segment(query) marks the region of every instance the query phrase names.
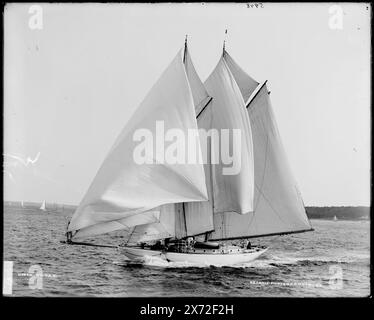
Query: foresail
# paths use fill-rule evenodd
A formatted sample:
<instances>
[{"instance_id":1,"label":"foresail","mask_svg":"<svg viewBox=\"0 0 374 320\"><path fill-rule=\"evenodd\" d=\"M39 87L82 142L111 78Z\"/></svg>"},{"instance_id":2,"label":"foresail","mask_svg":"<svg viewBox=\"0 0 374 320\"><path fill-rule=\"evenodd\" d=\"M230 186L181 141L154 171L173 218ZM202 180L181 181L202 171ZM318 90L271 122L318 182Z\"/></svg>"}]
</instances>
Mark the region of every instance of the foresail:
<instances>
[{"instance_id":1,"label":"foresail","mask_svg":"<svg viewBox=\"0 0 374 320\"><path fill-rule=\"evenodd\" d=\"M160 218L160 209L156 210L152 210L140 213L121 219L112 221L104 222L79 229L74 235L74 238L83 238L95 235L112 232L118 230L122 230L130 232L134 227L140 225L144 225L158 222Z\"/></svg>"},{"instance_id":2,"label":"foresail","mask_svg":"<svg viewBox=\"0 0 374 320\"><path fill-rule=\"evenodd\" d=\"M131 237L131 241L146 241L168 238L182 238L212 231L214 227L213 222L213 205L210 201L203 201L169 204L163 205L162 210L164 213L160 221L147 225L138 226ZM203 84L197 74L190 56L187 46L185 48L184 60L185 70L194 100L196 114L199 114L203 109L208 108L197 119L199 129L203 127L209 128L211 120L211 114L209 105L211 100ZM205 178L209 199L211 199L210 166L204 163ZM202 158L204 159L206 155L206 148L201 148L203 153ZM168 225L167 231L165 231L165 225ZM202 139L200 145L205 142Z\"/></svg>"},{"instance_id":3,"label":"foresail","mask_svg":"<svg viewBox=\"0 0 374 320\"><path fill-rule=\"evenodd\" d=\"M81 203L72 217L68 231L74 231L100 224L109 224L152 209L165 204L184 202L202 201L207 200L207 193L203 165L198 163L182 163L172 164L165 160L165 150L172 142L165 143L164 148L161 147L165 137L159 133L164 133L171 129L178 129L187 137L189 129L197 130L196 114L191 90L183 63L183 54L181 50L148 94L135 113L130 119L116 141L103 163ZM151 134L153 155L148 153L144 163L138 164L135 160L133 151L140 146L144 147L149 143L146 139ZM199 138L195 137L195 145L200 150ZM143 151L138 154L144 155Z\"/></svg>"},{"instance_id":4,"label":"foresail","mask_svg":"<svg viewBox=\"0 0 374 320\"><path fill-rule=\"evenodd\" d=\"M163 205L159 207L160 214L158 222L153 223L138 225L124 233L124 243L128 243L128 244L144 242L162 239L175 237L175 206L180 205L179 203L177 204L171 204Z\"/></svg>"},{"instance_id":5,"label":"foresail","mask_svg":"<svg viewBox=\"0 0 374 320\"><path fill-rule=\"evenodd\" d=\"M298 187L292 174L282 144L271 105L267 87L263 85L250 103L247 109L251 123L253 141L254 145L255 185L254 212L247 215L239 215L228 213L219 214L214 216L215 231L210 236L210 240L242 238L298 232L311 230L311 226L308 220Z\"/></svg>"},{"instance_id":6,"label":"foresail","mask_svg":"<svg viewBox=\"0 0 374 320\"><path fill-rule=\"evenodd\" d=\"M253 211L254 189L254 174L253 155L252 134L248 115L245 109L244 101L239 88L223 57L222 57L214 70L204 84L209 94L213 99L210 107L213 113L210 128L219 132L219 138L212 139L213 150L209 151L216 156L216 150L220 150L219 158L219 163L211 165L211 173L212 177L214 212L235 212L240 214L244 214ZM222 155L229 152L233 159L231 165L223 164L223 159ZM226 142L223 138L223 131L230 132L230 137ZM239 139L233 139L234 131L239 134ZM235 155L233 150L237 150Z\"/></svg>"}]
</instances>

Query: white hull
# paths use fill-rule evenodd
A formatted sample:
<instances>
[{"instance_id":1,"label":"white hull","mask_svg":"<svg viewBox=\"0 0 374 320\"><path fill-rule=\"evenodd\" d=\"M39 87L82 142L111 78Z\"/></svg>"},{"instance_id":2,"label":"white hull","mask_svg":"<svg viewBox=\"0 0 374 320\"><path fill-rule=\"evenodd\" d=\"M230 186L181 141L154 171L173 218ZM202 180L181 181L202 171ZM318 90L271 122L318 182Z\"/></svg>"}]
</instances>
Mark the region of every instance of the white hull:
<instances>
[{"instance_id":1,"label":"white hull","mask_svg":"<svg viewBox=\"0 0 374 320\"><path fill-rule=\"evenodd\" d=\"M248 252L244 251L239 253L209 254L180 253L168 252L165 253L167 260L173 262L179 262L202 265L224 266L235 265L250 262L256 259L268 249L265 249L257 251L252 251L248 250Z\"/></svg>"},{"instance_id":2,"label":"white hull","mask_svg":"<svg viewBox=\"0 0 374 320\"><path fill-rule=\"evenodd\" d=\"M172 262L196 265L219 266L227 266L240 264L250 262L256 259L265 252L267 251L267 248L242 249L231 252L222 253L219 250L211 251L211 253L189 253L171 252L154 250L144 249L137 247L123 247L125 255L132 260L146 260L152 257L158 257L167 261Z\"/></svg>"},{"instance_id":3,"label":"white hull","mask_svg":"<svg viewBox=\"0 0 374 320\"><path fill-rule=\"evenodd\" d=\"M165 260L165 256L162 251L146 249L142 249L138 247L123 247L124 254L130 259L133 260L144 260L149 257L159 257Z\"/></svg>"}]
</instances>

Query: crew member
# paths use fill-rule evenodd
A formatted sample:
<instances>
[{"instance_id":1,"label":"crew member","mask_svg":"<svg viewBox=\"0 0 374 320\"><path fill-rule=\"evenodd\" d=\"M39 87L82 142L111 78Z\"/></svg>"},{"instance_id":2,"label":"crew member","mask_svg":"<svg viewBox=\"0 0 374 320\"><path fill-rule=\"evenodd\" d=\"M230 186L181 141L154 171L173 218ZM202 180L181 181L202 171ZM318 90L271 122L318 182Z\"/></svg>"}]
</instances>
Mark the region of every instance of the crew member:
<instances>
[{"instance_id":1,"label":"crew member","mask_svg":"<svg viewBox=\"0 0 374 320\"><path fill-rule=\"evenodd\" d=\"M247 249L251 249L251 244L249 240L247 243Z\"/></svg>"},{"instance_id":2,"label":"crew member","mask_svg":"<svg viewBox=\"0 0 374 320\"><path fill-rule=\"evenodd\" d=\"M66 243L67 242L69 244L73 243L72 242L72 233L73 232L69 231L66 233L67 239Z\"/></svg>"}]
</instances>

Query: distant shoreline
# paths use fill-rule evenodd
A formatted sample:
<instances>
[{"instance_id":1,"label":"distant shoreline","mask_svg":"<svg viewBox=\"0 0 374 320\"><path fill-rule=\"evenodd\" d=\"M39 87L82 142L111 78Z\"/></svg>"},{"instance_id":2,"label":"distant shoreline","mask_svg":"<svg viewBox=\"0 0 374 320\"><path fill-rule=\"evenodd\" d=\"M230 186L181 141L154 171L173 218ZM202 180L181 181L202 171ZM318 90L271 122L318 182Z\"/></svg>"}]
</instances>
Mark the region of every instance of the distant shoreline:
<instances>
[{"instance_id":1,"label":"distant shoreline","mask_svg":"<svg viewBox=\"0 0 374 320\"><path fill-rule=\"evenodd\" d=\"M335 216L337 220L370 220L370 207L360 206L333 206L329 207L306 207L307 215L309 219L324 219L333 220Z\"/></svg>"},{"instance_id":2,"label":"distant shoreline","mask_svg":"<svg viewBox=\"0 0 374 320\"><path fill-rule=\"evenodd\" d=\"M331 206L325 207L307 206L306 209L307 215L309 219L316 219L333 220L335 216L337 220L370 220L370 207L362 206ZM70 211L73 213L77 207L76 205L59 204L47 202L47 209L56 210L63 210L68 212ZM3 206L16 207L21 207L21 201L3 201ZM30 202L24 202L24 208L39 208L42 203Z\"/></svg>"}]
</instances>

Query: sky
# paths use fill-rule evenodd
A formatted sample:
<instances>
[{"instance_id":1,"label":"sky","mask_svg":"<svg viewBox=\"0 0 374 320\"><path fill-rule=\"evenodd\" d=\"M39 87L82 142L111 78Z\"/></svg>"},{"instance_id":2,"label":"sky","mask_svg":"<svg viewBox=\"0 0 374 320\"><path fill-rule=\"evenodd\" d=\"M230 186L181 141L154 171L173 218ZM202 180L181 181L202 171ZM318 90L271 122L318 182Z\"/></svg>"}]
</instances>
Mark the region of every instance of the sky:
<instances>
[{"instance_id":1,"label":"sky","mask_svg":"<svg viewBox=\"0 0 374 320\"><path fill-rule=\"evenodd\" d=\"M139 104L184 43L184 37L188 34L189 49L197 71L204 82L215 66L222 52L222 44L227 30L226 49L239 65L258 82L267 81L273 107L286 153L306 206L370 205L370 101L370 21L371 5L342 3L338 9L327 3L313 4L263 3L263 7L249 7L245 4L196 4L42 4L42 26L30 4L7 4L4 15L4 149L4 199L78 204L81 200L115 139Z\"/></svg>"}]
</instances>

